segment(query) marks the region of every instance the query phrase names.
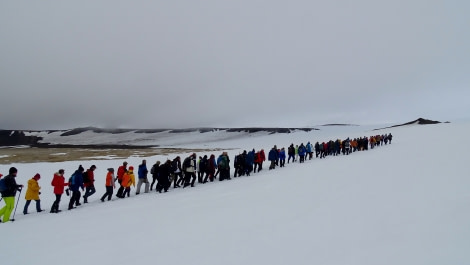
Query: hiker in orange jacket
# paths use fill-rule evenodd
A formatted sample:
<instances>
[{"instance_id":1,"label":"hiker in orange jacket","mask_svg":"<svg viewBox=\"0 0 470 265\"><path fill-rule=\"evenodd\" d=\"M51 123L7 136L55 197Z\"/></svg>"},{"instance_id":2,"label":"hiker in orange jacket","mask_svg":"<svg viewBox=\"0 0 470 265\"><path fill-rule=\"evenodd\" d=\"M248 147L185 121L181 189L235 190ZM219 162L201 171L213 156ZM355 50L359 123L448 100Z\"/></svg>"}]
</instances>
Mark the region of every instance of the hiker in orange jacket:
<instances>
[{"instance_id":1,"label":"hiker in orange jacket","mask_svg":"<svg viewBox=\"0 0 470 265\"><path fill-rule=\"evenodd\" d=\"M127 197L131 196L130 195L131 185L135 187L135 176L133 172L133 166L130 166L127 172L123 175L122 182L122 186L125 187L124 193L123 193L121 198L124 198L127 193Z\"/></svg>"},{"instance_id":2,"label":"hiker in orange jacket","mask_svg":"<svg viewBox=\"0 0 470 265\"><path fill-rule=\"evenodd\" d=\"M113 191L114 187L115 189L115 184L114 169L112 168L108 168L108 172L106 176L106 181L105 185L106 189L106 193L101 197L101 201L104 202L105 198L108 197L108 201L110 201L112 197Z\"/></svg>"}]
</instances>

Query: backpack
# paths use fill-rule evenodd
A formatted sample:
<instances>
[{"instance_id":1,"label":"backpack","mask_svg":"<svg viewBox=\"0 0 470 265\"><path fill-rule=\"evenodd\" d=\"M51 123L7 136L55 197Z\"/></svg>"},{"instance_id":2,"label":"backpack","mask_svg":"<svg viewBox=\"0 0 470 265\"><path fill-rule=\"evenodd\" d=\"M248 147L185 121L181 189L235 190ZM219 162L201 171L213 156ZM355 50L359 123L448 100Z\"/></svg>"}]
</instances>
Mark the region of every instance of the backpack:
<instances>
[{"instance_id":1,"label":"backpack","mask_svg":"<svg viewBox=\"0 0 470 265\"><path fill-rule=\"evenodd\" d=\"M74 182L75 178L73 177L75 177L75 173L73 174L72 174L68 181L68 183L69 187L70 187L75 184Z\"/></svg>"},{"instance_id":2,"label":"backpack","mask_svg":"<svg viewBox=\"0 0 470 265\"><path fill-rule=\"evenodd\" d=\"M219 162L218 167L224 169L226 169L228 165L227 164L227 158L224 156L222 156Z\"/></svg>"},{"instance_id":3,"label":"backpack","mask_svg":"<svg viewBox=\"0 0 470 265\"><path fill-rule=\"evenodd\" d=\"M89 171L88 169L84 174L83 172L83 182L86 183L90 182Z\"/></svg>"},{"instance_id":4,"label":"backpack","mask_svg":"<svg viewBox=\"0 0 470 265\"><path fill-rule=\"evenodd\" d=\"M189 157L185 158L185 159L183 163L183 166L182 167L183 171L187 171L185 170L192 165L190 164L191 160L190 157Z\"/></svg>"},{"instance_id":5,"label":"backpack","mask_svg":"<svg viewBox=\"0 0 470 265\"><path fill-rule=\"evenodd\" d=\"M4 192L7 191L7 186L4 178L3 178L1 179L0 180L0 192Z\"/></svg>"}]
</instances>

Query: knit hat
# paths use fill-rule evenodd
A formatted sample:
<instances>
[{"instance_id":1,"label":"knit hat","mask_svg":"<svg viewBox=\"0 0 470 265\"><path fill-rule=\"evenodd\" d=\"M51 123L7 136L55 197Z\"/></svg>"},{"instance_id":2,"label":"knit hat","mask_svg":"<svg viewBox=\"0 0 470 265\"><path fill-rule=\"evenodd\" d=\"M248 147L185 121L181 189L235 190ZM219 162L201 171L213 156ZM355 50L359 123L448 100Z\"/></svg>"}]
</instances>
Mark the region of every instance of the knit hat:
<instances>
[{"instance_id":1,"label":"knit hat","mask_svg":"<svg viewBox=\"0 0 470 265\"><path fill-rule=\"evenodd\" d=\"M41 179L40 178L40 174L38 173L36 173L33 178L37 180Z\"/></svg>"},{"instance_id":2,"label":"knit hat","mask_svg":"<svg viewBox=\"0 0 470 265\"><path fill-rule=\"evenodd\" d=\"M134 168L135 167L131 166L130 165L129 170L133 170Z\"/></svg>"},{"instance_id":3,"label":"knit hat","mask_svg":"<svg viewBox=\"0 0 470 265\"><path fill-rule=\"evenodd\" d=\"M17 173L17 169L15 167L11 167L9 170L9 174L12 174Z\"/></svg>"},{"instance_id":4,"label":"knit hat","mask_svg":"<svg viewBox=\"0 0 470 265\"><path fill-rule=\"evenodd\" d=\"M83 172L84 170L84 169L81 164L78 169L78 170Z\"/></svg>"},{"instance_id":5,"label":"knit hat","mask_svg":"<svg viewBox=\"0 0 470 265\"><path fill-rule=\"evenodd\" d=\"M107 170L111 172L114 172L114 168L108 168Z\"/></svg>"}]
</instances>

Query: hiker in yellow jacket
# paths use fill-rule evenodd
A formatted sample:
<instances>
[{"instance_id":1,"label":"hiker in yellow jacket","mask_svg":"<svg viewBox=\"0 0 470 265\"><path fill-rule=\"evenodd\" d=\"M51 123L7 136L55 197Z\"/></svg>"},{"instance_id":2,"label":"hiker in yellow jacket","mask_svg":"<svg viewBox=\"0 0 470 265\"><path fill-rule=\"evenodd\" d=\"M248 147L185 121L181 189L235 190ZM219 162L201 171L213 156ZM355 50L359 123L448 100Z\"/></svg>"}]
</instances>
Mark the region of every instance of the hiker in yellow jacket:
<instances>
[{"instance_id":1,"label":"hiker in yellow jacket","mask_svg":"<svg viewBox=\"0 0 470 265\"><path fill-rule=\"evenodd\" d=\"M134 169L133 166L130 166L128 170L123 176L122 181L122 186L125 187L125 190L122 196L123 199L126 195L126 193L128 198L130 195L131 185L135 187L135 176L133 170Z\"/></svg>"},{"instance_id":2,"label":"hiker in yellow jacket","mask_svg":"<svg viewBox=\"0 0 470 265\"><path fill-rule=\"evenodd\" d=\"M23 212L25 215L28 214L28 208L31 201L31 200L35 200L36 202L36 208L37 212L41 212L43 211L40 206L40 197L39 199L40 192L40 188L41 188L38 184L38 180L40 179L40 175L38 172L33 178L28 181L28 183L27 190L25 195L26 203Z\"/></svg>"}]
</instances>

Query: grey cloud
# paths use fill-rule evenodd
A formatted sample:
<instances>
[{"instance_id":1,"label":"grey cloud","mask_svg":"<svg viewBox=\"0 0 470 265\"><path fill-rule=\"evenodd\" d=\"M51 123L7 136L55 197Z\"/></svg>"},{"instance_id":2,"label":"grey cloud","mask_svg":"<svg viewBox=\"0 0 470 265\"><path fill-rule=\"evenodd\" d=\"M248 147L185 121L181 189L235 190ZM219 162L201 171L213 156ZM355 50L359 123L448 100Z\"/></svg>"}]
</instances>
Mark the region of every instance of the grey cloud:
<instances>
[{"instance_id":1,"label":"grey cloud","mask_svg":"<svg viewBox=\"0 0 470 265\"><path fill-rule=\"evenodd\" d=\"M390 3L363 0L351 2L289 1L205 1L142 2L111 1L68 3L46 2L36 3L4 3L0 15L0 33L3 39L0 54L0 86L2 90L0 128L58 129L92 125L104 127L175 128L211 126L300 126L312 124L341 122L364 123L387 121L402 122L421 117L444 120L467 117L470 107L463 99L468 98L470 60L467 10L469 3L449 1L397 1Z\"/></svg>"}]
</instances>

